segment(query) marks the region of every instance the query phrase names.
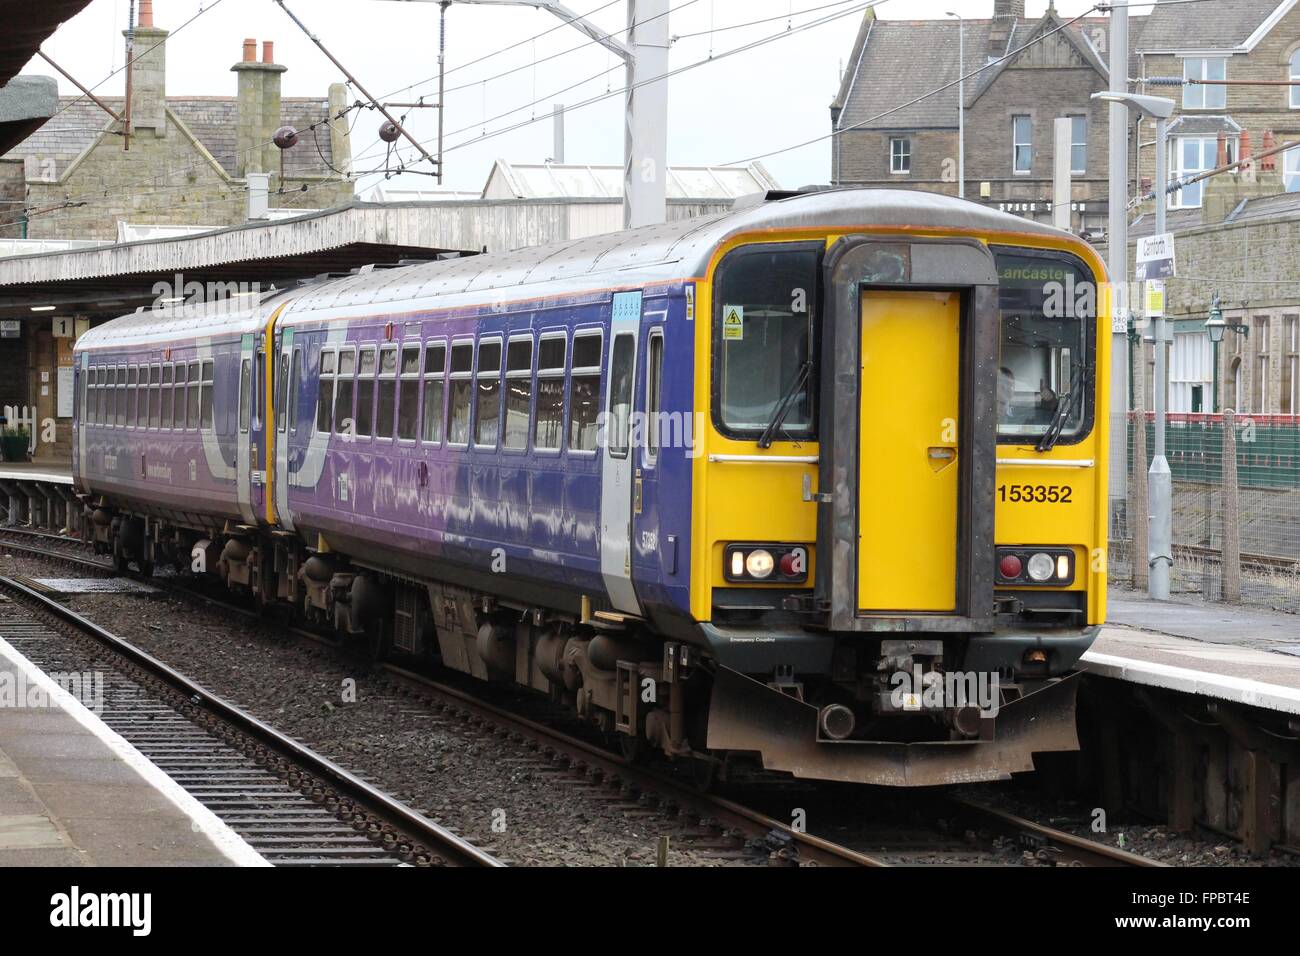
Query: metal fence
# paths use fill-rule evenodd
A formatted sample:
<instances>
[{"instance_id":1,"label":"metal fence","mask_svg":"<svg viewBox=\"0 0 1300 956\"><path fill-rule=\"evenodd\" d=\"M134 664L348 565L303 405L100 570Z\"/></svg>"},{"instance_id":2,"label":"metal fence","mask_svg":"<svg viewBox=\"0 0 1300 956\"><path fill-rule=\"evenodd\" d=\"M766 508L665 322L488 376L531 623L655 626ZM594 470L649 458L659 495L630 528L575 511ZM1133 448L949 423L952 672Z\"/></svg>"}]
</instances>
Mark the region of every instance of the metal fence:
<instances>
[{"instance_id":1,"label":"metal fence","mask_svg":"<svg viewBox=\"0 0 1300 956\"><path fill-rule=\"evenodd\" d=\"M1252 605L1300 614L1300 416L1254 416L1229 412L1221 414L1172 414L1167 417L1166 452L1173 479L1173 565L1170 597ZM1146 590L1148 569L1146 479L1154 443L1154 416L1150 412L1130 412L1128 424L1128 495L1126 512L1112 518L1110 575L1112 586Z\"/></svg>"}]
</instances>

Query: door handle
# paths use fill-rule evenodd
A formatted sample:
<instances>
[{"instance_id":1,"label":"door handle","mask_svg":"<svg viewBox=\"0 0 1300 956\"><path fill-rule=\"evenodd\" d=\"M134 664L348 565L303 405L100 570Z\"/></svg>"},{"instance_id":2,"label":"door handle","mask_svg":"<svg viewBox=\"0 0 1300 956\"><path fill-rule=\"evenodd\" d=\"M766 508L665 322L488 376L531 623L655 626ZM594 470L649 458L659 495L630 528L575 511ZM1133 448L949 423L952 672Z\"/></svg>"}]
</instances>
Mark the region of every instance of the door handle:
<instances>
[{"instance_id":1,"label":"door handle","mask_svg":"<svg viewBox=\"0 0 1300 956\"><path fill-rule=\"evenodd\" d=\"M927 451L927 460L933 471L937 473L949 467L957 458L957 448L949 446L930 446Z\"/></svg>"}]
</instances>

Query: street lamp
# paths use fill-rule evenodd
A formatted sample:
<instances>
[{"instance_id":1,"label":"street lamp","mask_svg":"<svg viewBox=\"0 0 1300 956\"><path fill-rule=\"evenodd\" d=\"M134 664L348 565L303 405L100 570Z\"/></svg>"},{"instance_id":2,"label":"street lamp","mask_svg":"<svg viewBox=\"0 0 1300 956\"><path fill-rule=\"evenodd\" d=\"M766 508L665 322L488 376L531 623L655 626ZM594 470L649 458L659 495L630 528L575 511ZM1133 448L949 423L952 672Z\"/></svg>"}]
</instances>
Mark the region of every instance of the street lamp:
<instances>
[{"instance_id":1,"label":"street lamp","mask_svg":"<svg viewBox=\"0 0 1300 956\"><path fill-rule=\"evenodd\" d=\"M1172 479L1165 452L1165 430L1169 383L1167 345L1172 339L1168 325L1162 314L1156 318L1153 338L1155 354L1154 408L1155 428L1154 452L1148 475L1149 543L1149 597L1166 601L1169 597L1169 580L1172 563ZM1156 183L1157 189L1155 233L1165 235L1168 185L1167 125L1176 104L1172 99L1115 91L1092 93L1092 99L1119 104L1155 120L1157 137ZM1126 277L1111 276L1111 281L1126 281ZM1125 175L1122 171L1111 170L1111 175Z\"/></svg>"},{"instance_id":2,"label":"street lamp","mask_svg":"<svg viewBox=\"0 0 1300 956\"><path fill-rule=\"evenodd\" d=\"M964 20L959 14L950 11L945 15L955 18L959 24L959 82L958 86L959 108L958 192L959 198L965 198L964 153Z\"/></svg>"},{"instance_id":3,"label":"street lamp","mask_svg":"<svg viewBox=\"0 0 1300 956\"><path fill-rule=\"evenodd\" d=\"M1244 336L1249 335L1249 327L1243 324L1227 323L1223 318L1220 296L1216 291L1205 327L1213 347L1212 365L1213 369L1213 387L1212 411L1219 412L1219 346L1223 340L1227 331Z\"/></svg>"}]
</instances>

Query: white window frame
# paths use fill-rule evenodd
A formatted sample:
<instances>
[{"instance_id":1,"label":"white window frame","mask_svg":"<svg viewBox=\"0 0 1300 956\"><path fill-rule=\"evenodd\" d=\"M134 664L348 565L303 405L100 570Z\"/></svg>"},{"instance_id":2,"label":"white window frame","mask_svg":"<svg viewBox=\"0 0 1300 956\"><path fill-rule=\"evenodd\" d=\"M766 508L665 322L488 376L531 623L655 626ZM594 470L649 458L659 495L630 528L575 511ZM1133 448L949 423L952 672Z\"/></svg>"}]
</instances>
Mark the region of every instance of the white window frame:
<instances>
[{"instance_id":1,"label":"white window frame","mask_svg":"<svg viewBox=\"0 0 1300 956\"><path fill-rule=\"evenodd\" d=\"M573 381L574 376L595 376L597 380L597 415L604 411L603 402L606 384L603 372L603 364L605 360L603 328L583 327L574 331L570 345L568 358L570 363L574 362L579 341L588 338L594 339L598 342L597 365L576 367L569 368L566 378L566 397L565 433L563 444L567 455L572 456L594 458L600 451L599 439L596 447L591 449L570 448L569 431L572 427L573 411L572 405Z\"/></svg>"},{"instance_id":2,"label":"white window frame","mask_svg":"<svg viewBox=\"0 0 1300 956\"><path fill-rule=\"evenodd\" d=\"M450 341L447 360L448 370L445 381L446 396L444 402L447 411L446 416L444 441L448 448L467 449L472 442L475 423L475 371L477 364L477 352L475 340L471 338L457 338ZM454 410L453 402L455 383L470 381L468 417L468 426L465 442L452 441L450 435L452 417ZM457 346L468 346L470 351L470 366L468 370L460 371L451 371L453 355Z\"/></svg>"},{"instance_id":3,"label":"white window frame","mask_svg":"<svg viewBox=\"0 0 1300 956\"><path fill-rule=\"evenodd\" d=\"M1185 83L1183 89L1182 108L1186 110L1225 110L1227 88L1222 86L1213 86L1193 85ZM1227 80L1227 57L1183 57L1183 79L1218 80ZM1212 75L1211 64L1217 63L1222 65L1222 75Z\"/></svg>"},{"instance_id":4,"label":"white window frame","mask_svg":"<svg viewBox=\"0 0 1300 956\"><path fill-rule=\"evenodd\" d=\"M441 446L447 440L448 416L448 405L450 388L448 384L448 370L450 359L450 344L445 337L425 339L421 356L419 400L420 404L419 419L417 427L417 440L423 445L431 447ZM442 382L441 405L437 410L440 420L438 431L439 437L435 440L425 438L425 422L430 410L427 401L428 385L432 382ZM443 349L441 369L428 369L429 354L439 348Z\"/></svg>"},{"instance_id":5,"label":"white window frame","mask_svg":"<svg viewBox=\"0 0 1300 956\"><path fill-rule=\"evenodd\" d=\"M493 452L500 448L503 440L504 410L504 372L506 357L503 335L495 334L481 337L474 352L474 372L472 382L470 427L469 442L475 450ZM482 351L485 346L490 347L495 346L499 352L498 365L495 371L495 375L498 392L497 433L496 441L490 444L479 442L477 436L480 423L479 382L483 377L480 366Z\"/></svg>"},{"instance_id":6,"label":"white window frame","mask_svg":"<svg viewBox=\"0 0 1300 956\"><path fill-rule=\"evenodd\" d=\"M911 138L906 136L897 136L889 138L890 160L890 175L910 175L912 154L911 145ZM896 150L896 146L902 147Z\"/></svg>"},{"instance_id":7,"label":"white window frame","mask_svg":"<svg viewBox=\"0 0 1300 956\"><path fill-rule=\"evenodd\" d=\"M1069 116L1071 123L1071 154L1070 171L1072 175L1084 175L1087 171L1088 137L1089 119L1087 114L1073 114ZM1083 152L1083 164L1076 166L1074 161L1075 150L1081 147ZM1082 139L1076 139L1076 128L1078 123L1082 123Z\"/></svg>"},{"instance_id":8,"label":"white window frame","mask_svg":"<svg viewBox=\"0 0 1300 956\"><path fill-rule=\"evenodd\" d=\"M534 365L536 369L534 385L533 410L530 425L530 444L535 455L559 456L566 445L567 431L567 404L569 389L567 369L569 358L569 338L567 332L562 330L542 331L538 336L534 352ZM561 418L558 444L553 447L536 445L536 430L538 422L538 398L541 392L541 383L545 381L559 380L561 384ZM540 361L544 342L558 340L562 343L563 347L560 365L543 368Z\"/></svg>"},{"instance_id":9,"label":"white window frame","mask_svg":"<svg viewBox=\"0 0 1300 956\"><path fill-rule=\"evenodd\" d=\"M1300 47L1291 53L1289 61L1289 80L1293 83L1300 83ZM1291 109L1300 109L1300 85L1294 85L1288 88L1289 92L1288 102Z\"/></svg>"},{"instance_id":10,"label":"white window frame","mask_svg":"<svg viewBox=\"0 0 1300 956\"><path fill-rule=\"evenodd\" d=\"M423 369L424 355L421 340L413 338L404 340L399 344L396 393L396 414L393 438L401 445L415 445L420 439L423 420L420 413L423 391L421 380L421 373ZM402 394L403 384L415 382L415 435L411 438L402 438L400 434L400 426L403 407ZM403 363L405 355L412 350L416 357L416 367L414 372L403 372Z\"/></svg>"},{"instance_id":11,"label":"white window frame","mask_svg":"<svg viewBox=\"0 0 1300 956\"><path fill-rule=\"evenodd\" d=\"M531 332L510 335L507 339L502 356L502 368L504 379L501 388L501 409L499 429L500 447L503 453L520 454L527 453L532 443L533 420L536 395L536 389L533 383L537 357L537 347L536 340ZM524 379L529 381L530 389L524 445L507 445L508 398L509 385L512 379ZM510 345L526 341L529 345L529 365L527 369L511 371L509 367Z\"/></svg>"},{"instance_id":12,"label":"white window frame","mask_svg":"<svg viewBox=\"0 0 1300 956\"><path fill-rule=\"evenodd\" d=\"M1013 114L1011 118L1012 132L1012 169L1014 175L1031 175L1033 170L1034 155L1033 138L1033 118L1031 114ZM1017 139L1017 131L1018 121L1024 119L1028 125L1028 138L1023 142ZM1021 148L1028 149L1028 167L1023 169L1018 166L1018 153Z\"/></svg>"},{"instance_id":13,"label":"white window frame","mask_svg":"<svg viewBox=\"0 0 1300 956\"><path fill-rule=\"evenodd\" d=\"M1300 146L1283 152L1283 178L1285 192L1300 192ZM1300 90L1300 86L1295 89Z\"/></svg>"},{"instance_id":14,"label":"white window frame","mask_svg":"<svg viewBox=\"0 0 1300 956\"><path fill-rule=\"evenodd\" d=\"M1192 175L1212 169L1217 158L1217 137L1174 137L1170 141L1169 173L1171 180L1179 180ZM1168 209L1200 208L1203 204L1204 192L1204 182L1192 186L1198 199L1194 202L1187 201L1188 191L1186 187L1168 194ZM1200 143L1201 165L1194 168L1183 166L1184 144L1190 140ZM1235 136L1227 140L1229 163L1237 156L1238 142Z\"/></svg>"}]
</instances>

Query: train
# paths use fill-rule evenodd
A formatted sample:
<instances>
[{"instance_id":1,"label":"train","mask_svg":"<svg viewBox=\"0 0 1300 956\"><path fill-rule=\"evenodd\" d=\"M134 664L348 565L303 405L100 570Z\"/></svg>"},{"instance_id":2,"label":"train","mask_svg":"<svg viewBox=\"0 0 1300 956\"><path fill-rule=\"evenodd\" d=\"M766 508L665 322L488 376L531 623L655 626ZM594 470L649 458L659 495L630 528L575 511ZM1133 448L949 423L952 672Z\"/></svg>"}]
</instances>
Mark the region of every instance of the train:
<instances>
[{"instance_id":1,"label":"train","mask_svg":"<svg viewBox=\"0 0 1300 956\"><path fill-rule=\"evenodd\" d=\"M1070 233L935 192L836 188L752 197L725 213L505 252L449 255L205 301L163 303L94 327L75 342L73 476L95 546L122 570L174 565L344 636L369 657L410 659L551 696L637 760L655 754L685 765L704 787L750 768L805 778L909 788L999 779L1034 768L1034 754L1075 749L1075 665L1105 621L1109 308L1104 265L1090 245Z\"/></svg>"}]
</instances>

